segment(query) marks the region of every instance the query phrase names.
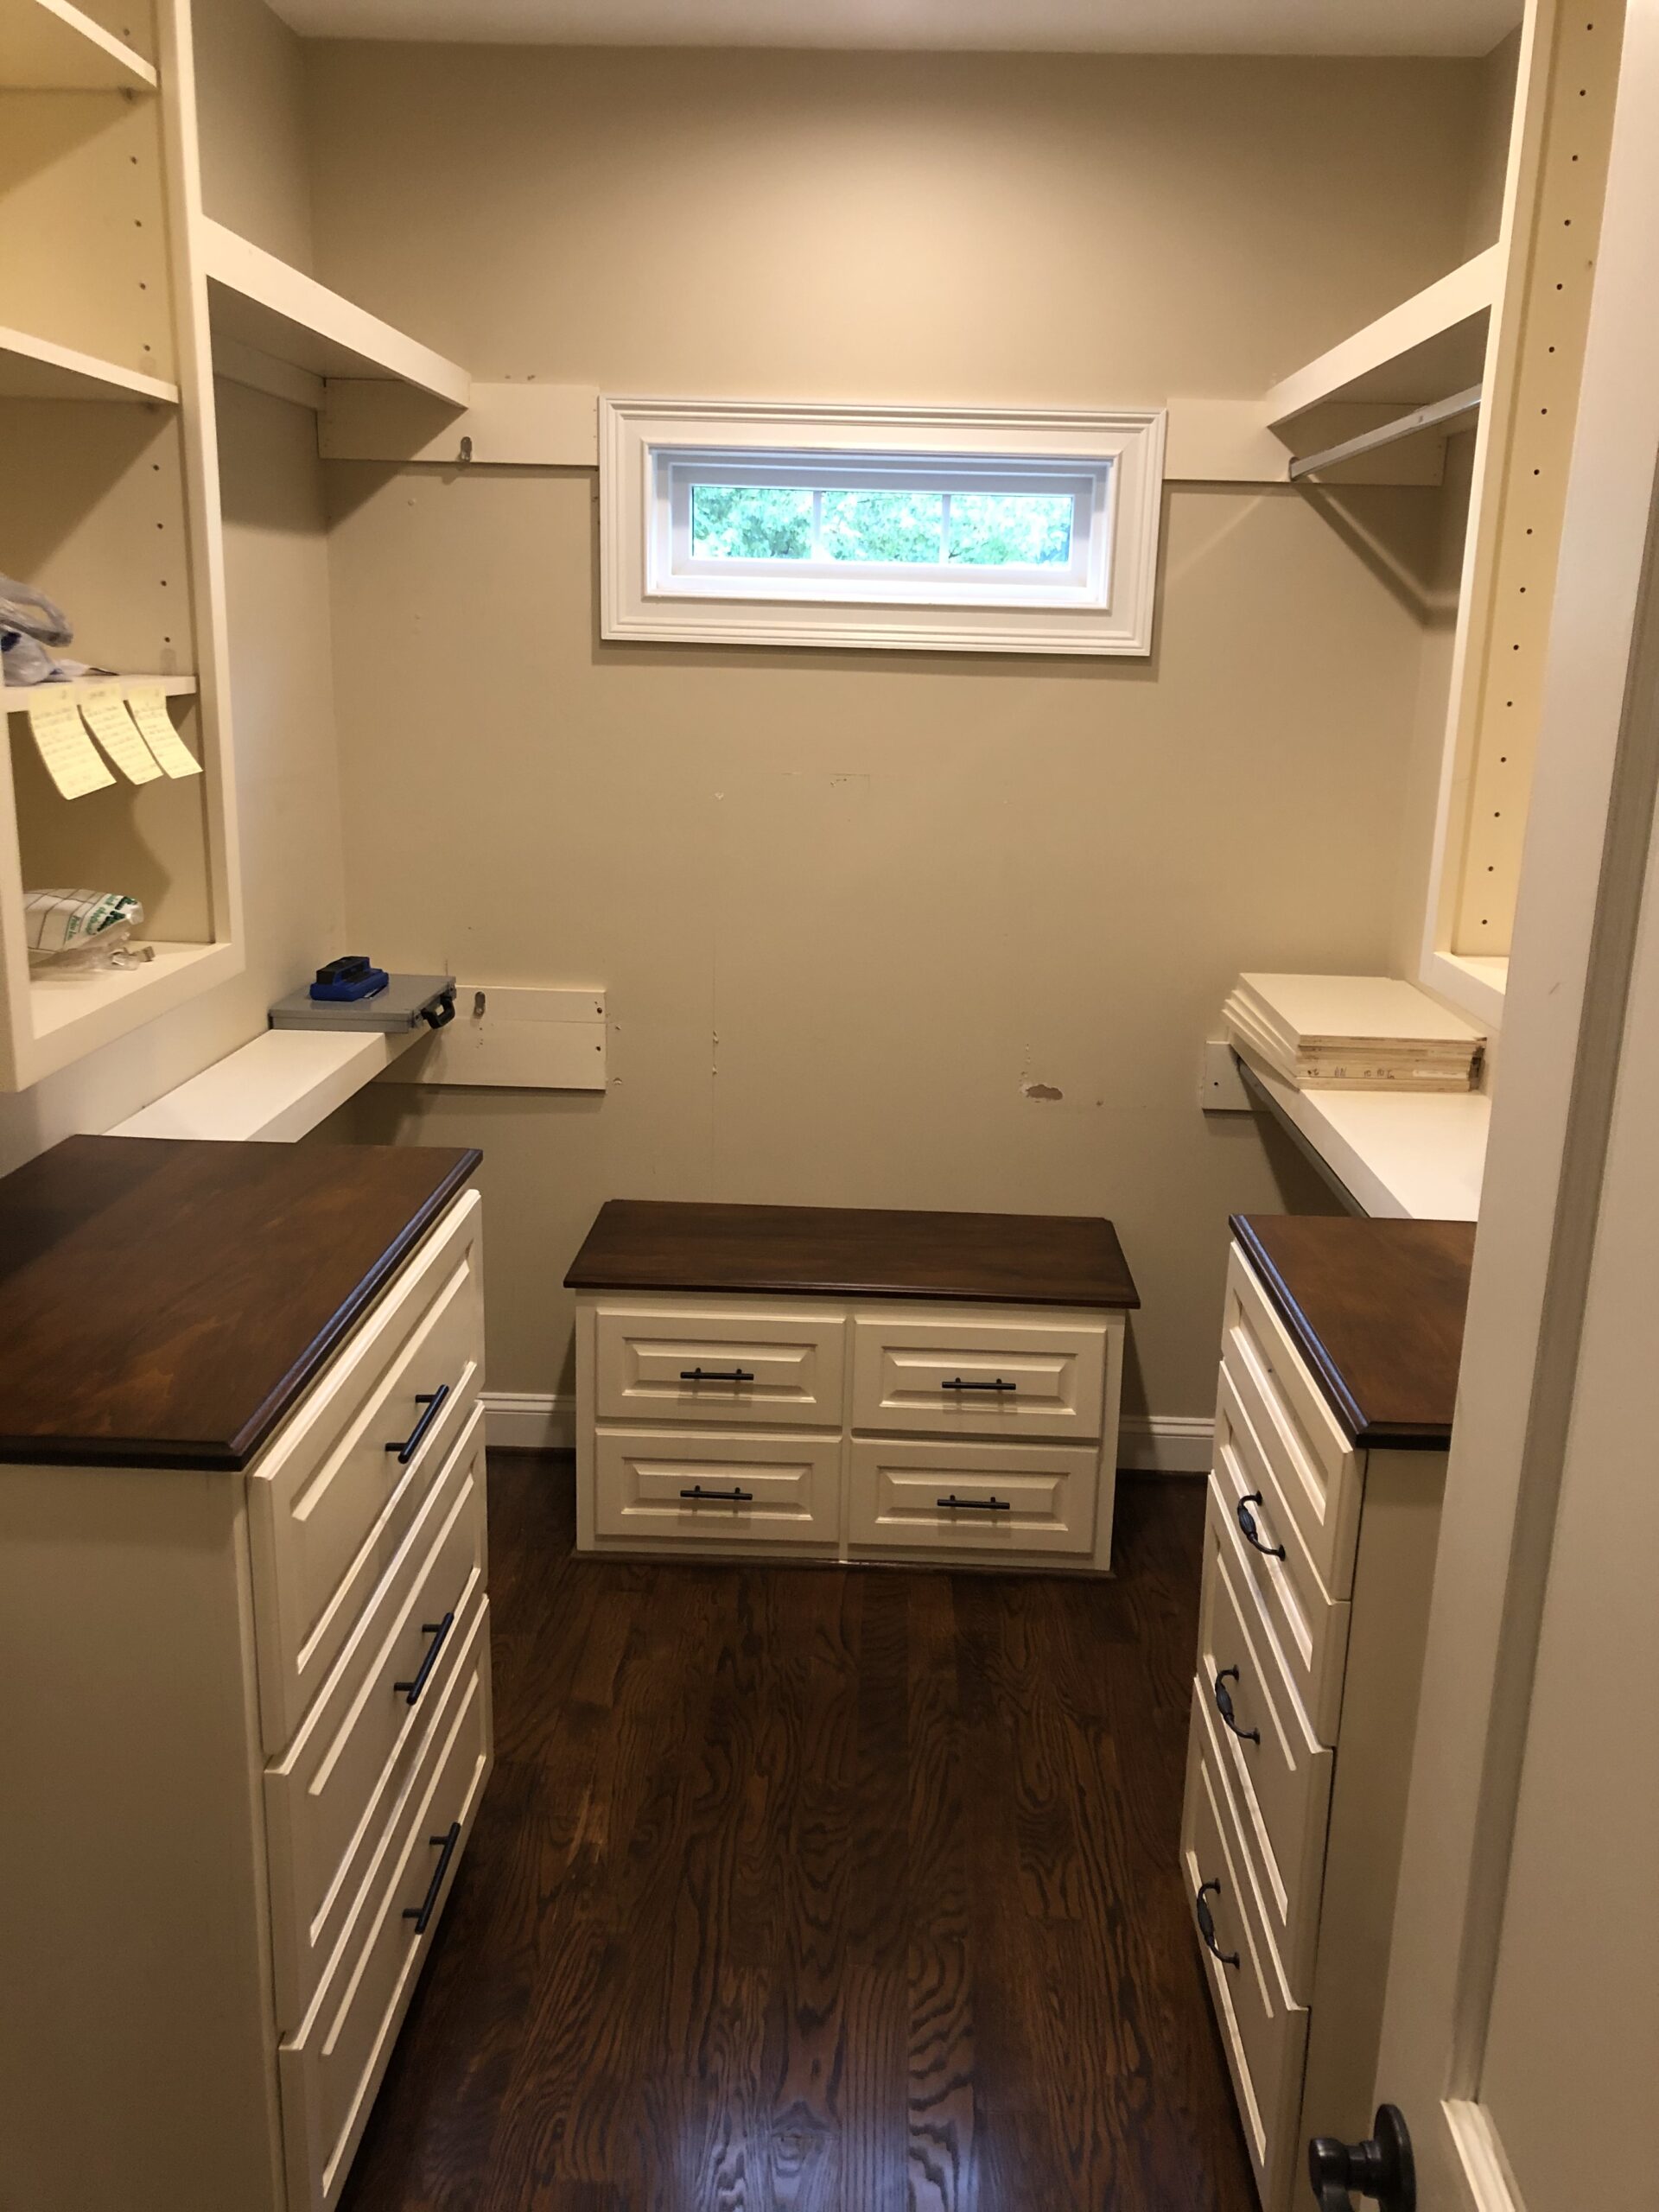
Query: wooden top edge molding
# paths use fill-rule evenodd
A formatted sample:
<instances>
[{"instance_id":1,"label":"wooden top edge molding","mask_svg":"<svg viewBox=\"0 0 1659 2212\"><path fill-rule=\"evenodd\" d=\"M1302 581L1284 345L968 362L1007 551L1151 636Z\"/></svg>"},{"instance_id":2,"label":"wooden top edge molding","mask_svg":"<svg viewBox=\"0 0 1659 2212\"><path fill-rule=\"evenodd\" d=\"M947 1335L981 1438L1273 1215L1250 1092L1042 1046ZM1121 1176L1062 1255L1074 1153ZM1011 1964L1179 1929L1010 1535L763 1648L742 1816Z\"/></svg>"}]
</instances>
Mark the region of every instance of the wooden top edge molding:
<instances>
[{"instance_id":1,"label":"wooden top edge molding","mask_svg":"<svg viewBox=\"0 0 1659 2212\"><path fill-rule=\"evenodd\" d=\"M259 1450L479 1162L475 1149L310 1146L86 1135L70 1138L0 1181L0 1462L239 1470Z\"/></svg>"},{"instance_id":2,"label":"wooden top edge molding","mask_svg":"<svg viewBox=\"0 0 1659 2212\"><path fill-rule=\"evenodd\" d=\"M1473 1222L1295 1216L1235 1216L1230 1226L1344 1429L1357 1446L1400 1449L1444 1449L1452 1428L1475 1230Z\"/></svg>"},{"instance_id":3,"label":"wooden top edge molding","mask_svg":"<svg viewBox=\"0 0 1659 2212\"><path fill-rule=\"evenodd\" d=\"M769 1293L845 1297L871 1296L1130 1310L1141 1302L1113 1226L1102 1218L613 1200L604 1205L565 1279L566 1287L583 1290Z\"/></svg>"}]
</instances>

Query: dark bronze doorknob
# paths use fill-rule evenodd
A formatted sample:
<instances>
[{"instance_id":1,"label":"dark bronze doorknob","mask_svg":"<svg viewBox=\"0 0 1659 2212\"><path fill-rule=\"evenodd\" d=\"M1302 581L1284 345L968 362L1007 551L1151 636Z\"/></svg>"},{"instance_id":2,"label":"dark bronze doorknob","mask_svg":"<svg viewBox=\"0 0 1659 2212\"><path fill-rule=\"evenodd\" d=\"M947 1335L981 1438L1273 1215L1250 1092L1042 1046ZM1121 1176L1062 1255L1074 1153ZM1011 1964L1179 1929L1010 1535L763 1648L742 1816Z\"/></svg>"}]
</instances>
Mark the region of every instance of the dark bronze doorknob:
<instances>
[{"instance_id":1,"label":"dark bronze doorknob","mask_svg":"<svg viewBox=\"0 0 1659 2212\"><path fill-rule=\"evenodd\" d=\"M1352 2212L1353 2195L1376 2202L1383 2212L1416 2212L1414 2166L1410 2136L1400 2109L1385 2103L1376 2112L1373 2138L1352 2145L1325 2136L1311 2139L1308 2148L1310 2180L1320 2212Z\"/></svg>"}]
</instances>

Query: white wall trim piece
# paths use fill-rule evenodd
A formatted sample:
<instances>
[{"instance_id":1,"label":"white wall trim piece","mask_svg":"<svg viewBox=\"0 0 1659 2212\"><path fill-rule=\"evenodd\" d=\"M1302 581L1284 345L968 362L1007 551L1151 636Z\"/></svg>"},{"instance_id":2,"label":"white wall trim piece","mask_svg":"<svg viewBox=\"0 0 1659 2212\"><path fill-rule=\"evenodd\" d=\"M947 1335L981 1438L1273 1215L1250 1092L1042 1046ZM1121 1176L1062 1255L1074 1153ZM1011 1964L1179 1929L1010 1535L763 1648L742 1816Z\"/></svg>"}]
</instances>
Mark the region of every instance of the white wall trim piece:
<instances>
[{"instance_id":1,"label":"white wall trim piece","mask_svg":"<svg viewBox=\"0 0 1659 2212\"><path fill-rule=\"evenodd\" d=\"M1093 411L899 406L839 403L709 401L603 397L600 398L601 635L610 640L1145 657L1152 645L1166 414L1161 407ZM872 596L855 601L842 584L833 596L697 594L656 580L663 476L674 454L764 457L780 454L947 459L1111 466L1108 557L1090 596L1070 604L1002 603L963 593L950 605L926 599L917 586L867 587Z\"/></svg>"},{"instance_id":2,"label":"white wall trim piece","mask_svg":"<svg viewBox=\"0 0 1659 2212\"><path fill-rule=\"evenodd\" d=\"M480 1395L486 1411L486 1444L492 1448L570 1451L575 1449L576 1408L575 1395L486 1390Z\"/></svg>"}]
</instances>

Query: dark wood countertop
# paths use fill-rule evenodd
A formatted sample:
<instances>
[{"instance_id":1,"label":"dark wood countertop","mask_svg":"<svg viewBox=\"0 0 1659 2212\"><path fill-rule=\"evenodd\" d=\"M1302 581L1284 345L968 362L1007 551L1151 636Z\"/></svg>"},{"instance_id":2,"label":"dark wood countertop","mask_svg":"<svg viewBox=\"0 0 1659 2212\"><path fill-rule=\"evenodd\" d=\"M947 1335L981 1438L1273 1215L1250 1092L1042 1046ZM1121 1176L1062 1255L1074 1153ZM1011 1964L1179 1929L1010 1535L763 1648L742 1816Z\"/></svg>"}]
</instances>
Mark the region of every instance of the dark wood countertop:
<instances>
[{"instance_id":1,"label":"dark wood countertop","mask_svg":"<svg viewBox=\"0 0 1659 2212\"><path fill-rule=\"evenodd\" d=\"M1139 1298L1112 1224L1103 1218L613 1200L604 1205L565 1279L567 1287L582 1290L770 1293L903 1298L1124 1309L1138 1307Z\"/></svg>"},{"instance_id":2,"label":"dark wood countertop","mask_svg":"<svg viewBox=\"0 0 1659 2212\"><path fill-rule=\"evenodd\" d=\"M0 1461L239 1469L259 1449L479 1161L476 1150L72 1137L0 1181Z\"/></svg>"},{"instance_id":3,"label":"dark wood countertop","mask_svg":"<svg viewBox=\"0 0 1659 2212\"><path fill-rule=\"evenodd\" d=\"M1231 1225L1271 1300L1344 1429L1357 1446L1401 1449L1443 1449L1451 1433L1475 1232L1473 1223L1338 1217L1234 1216Z\"/></svg>"}]
</instances>

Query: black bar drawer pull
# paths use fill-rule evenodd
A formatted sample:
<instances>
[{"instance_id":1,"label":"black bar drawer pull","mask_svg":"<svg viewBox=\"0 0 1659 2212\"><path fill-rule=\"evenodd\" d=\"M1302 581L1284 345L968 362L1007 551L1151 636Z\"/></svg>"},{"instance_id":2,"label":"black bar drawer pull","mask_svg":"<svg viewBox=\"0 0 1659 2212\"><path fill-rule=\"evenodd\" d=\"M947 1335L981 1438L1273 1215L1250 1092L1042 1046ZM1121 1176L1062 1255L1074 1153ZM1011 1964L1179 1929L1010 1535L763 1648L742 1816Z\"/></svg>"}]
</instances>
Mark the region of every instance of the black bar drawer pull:
<instances>
[{"instance_id":1,"label":"black bar drawer pull","mask_svg":"<svg viewBox=\"0 0 1659 2212\"><path fill-rule=\"evenodd\" d=\"M1261 1540L1255 1519L1249 1509L1252 1505L1260 1505L1262 1502L1262 1493L1252 1493L1239 1501L1236 1508L1238 1524L1247 1541L1263 1555L1284 1560L1287 1555L1284 1545L1270 1546Z\"/></svg>"},{"instance_id":2,"label":"black bar drawer pull","mask_svg":"<svg viewBox=\"0 0 1659 2212\"><path fill-rule=\"evenodd\" d=\"M728 1371L704 1370L699 1366L689 1370L681 1370L680 1380L692 1382L710 1382L737 1383L754 1382L756 1375L738 1368Z\"/></svg>"},{"instance_id":3,"label":"black bar drawer pull","mask_svg":"<svg viewBox=\"0 0 1659 2212\"><path fill-rule=\"evenodd\" d=\"M1195 1894L1195 1910L1200 1934L1207 1948L1219 1962L1233 1969L1239 1968L1241 1962L1238 1953L1222 1953L1217 1940L1214 1920L1207 1898L1207 1892L1221 1893L1222 1885L1218 1878L1202 1883Z\"/></svg>"},{"instance_id":4,"label":"black bar drawer pull","mask_svg":"<svg viewBox=\"0 0 1659 2212\"><path fill-rule=\"evenodd\" d=\"M966 1510L981 1510L1001 1512L1013 1510L1012 1502L1001 1500L993 1496L982 1499L960 1499L954 1493L936 1499L936 1506L939 1509Z\"/></svg>"},{"instance_id":5,"label":"black bar drawer pull","mask_svg":"<svg viewBox=\"0 0 1659 2212\"><path fill-rule=\"evenodd\" d=\"M963 1392L967 1391L986 1391L1001 1394L1015 1394L1018 1386L1014 1382L998 1377L988 1380L978 1380L958 1377L943 1380L939 1386L942 1390Z\"/></svg>"},{"instance_id":6,"label":"black bar drawer pull","mask_svg":"<svg viewBox=\"0 0 1659 2212\"><path fill-rule=\"evenodd\" d=\"M457 1820L452 1823L446 1834L429 1837L429 1845L440 1849L440 1857L421 1906L404 1909L402 1916L415 1923L415 1932L417 1936L424 1934L435 1910L452 1858L461 1834L461 1822Z\"/></svg>"},{"instance_id":7,"label":"black bar drawer pull","mask_svg":"<svg viewBox=\"0 0 1659 2212\"><path fill-rule=\"evenodd\" d=\"M1213 1688L1216 1703L1220 1715L1228 1729L1241 1740L1260 1745L1261 1738L1259 1729L1244 1730L1236 1724L1231 1694L1224 1686L1229 1679L1237 1682L1240 1679L1239 1669L1234 1667L1222 1669L1215 1677Z\"/></svg>"},{"instance_id":8,"label":"black bar drawer pull","mask_svg":"<svg viewBox=\"0 0 1659 2212\"><path fill-rule=\"evenodd\" d=\"M407 1438L400 1441L386 1442L385 1452L396 1453L399 1465L407 1465L416 1453L450 1394L450 1386L445 1382L432 1394L416 1394L415 1402L423 1409Z\"/></svg>"},{"instance_id":9,"label":"black bar drawer pull","mask_svg":"<svg viewBox=\"0 0 1659 2212\"><path fill-rule=\"evenodd\" d=\"M422 1623L422 1633L434 1639L423 1656L416 1675L411 1681L397 1681L392 1685L394 1691L405 1694L406 1703L411 1707L416 1704L426 1685L445 1642L454 1625L455 1617L453 1611L447 1611L439 1624Z\"/></svg>"},{"instance_id":10,"label":"black bar drawer pull","mask_svg":"<svg viewBox=\"0 0 1659 2212\"><path fill-rule=\"evenodd\" d=\"M679 1491L681 1499L693 1502L747 1503L753 1502L753 1494L735 1486L728 1491L707 1491L699 1484Z\"/></svg>"}]
</instances>

